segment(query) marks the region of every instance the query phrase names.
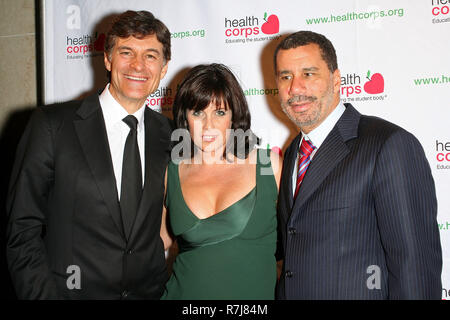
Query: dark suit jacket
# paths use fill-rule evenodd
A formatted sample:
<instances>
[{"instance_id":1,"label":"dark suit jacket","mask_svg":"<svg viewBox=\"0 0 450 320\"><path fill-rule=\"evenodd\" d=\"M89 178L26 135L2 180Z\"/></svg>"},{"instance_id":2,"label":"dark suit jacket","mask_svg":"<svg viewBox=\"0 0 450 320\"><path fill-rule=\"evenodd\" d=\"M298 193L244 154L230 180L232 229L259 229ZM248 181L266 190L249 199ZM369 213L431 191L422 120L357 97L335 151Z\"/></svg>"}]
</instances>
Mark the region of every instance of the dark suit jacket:
<instances>
[{"instance_id":1,"label":"dark suit jacket","mask_svg":"<svg viewBox=\"0 0 450 320\"><path fill-rule=\"evenodd\" d=\"M146 107L145 114L145 179L141 203L130 236L125 235L122 223L116 185L103 116L97 94L82 101L74 101L52 106L38 108L32 117L18 147L15 166L11 176L7 208L9 215L7 235L7 260L19 299L102 299L139 298L160 299L167 276L163 244L160 233L164 188L164 172L170 156L169 152L171 128L169 119ZM67 268L72 265L78 266L80 270L81 289L68 289L67 278L75 273Z\"/></svg>"},{"instance_id":2,"label":"dark suit jacket","mask_svg":"<svg viewBox=\"0 0 450 320\"><path fill-rule=\"evenodd\" d=\"M359 114L350 104L346 104L346 110L315 154L304 177L299 193L294 202L292 194L292 173L301 135L297 136L286 151L278 205L282 250L284 254L284 266L278 289L278 298L283 299L441 299L441 282L442 257L439 233L436 219L437 207L434 182L423 149L415 137L401 128L384 120Z\"/></svg>"}]
</instances>

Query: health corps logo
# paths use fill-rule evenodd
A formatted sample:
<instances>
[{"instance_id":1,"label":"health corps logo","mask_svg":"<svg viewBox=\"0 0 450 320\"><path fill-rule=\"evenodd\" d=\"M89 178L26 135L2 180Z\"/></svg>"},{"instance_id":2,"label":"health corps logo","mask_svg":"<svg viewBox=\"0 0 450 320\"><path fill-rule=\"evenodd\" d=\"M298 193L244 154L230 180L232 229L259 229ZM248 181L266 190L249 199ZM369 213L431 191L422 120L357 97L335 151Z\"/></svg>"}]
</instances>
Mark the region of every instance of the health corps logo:
<instances>
[{"instance_id":1,"label":"health corps logo","mask_svg":"<svg viewBox=\"0 0 450 320\"><path fill-rule=\"evenodd\" d=\"M443 141L437 140L435 141L436 145L436 153L437 169L450 169L450 141Z\"/></svg>"},{"instance_id":2,"label":"health corps logo","mask_svg":"<svg viewBox=\"0 0 450 320\"><path fill-rule=\"evenodd\" d=\"M437 23L450 22L450 0L431 0L431 7L432 5L431 11L433 19L432 18L432 23Z\"/></svg>"},{"instance_id":3,"label":"health corps logo","mask_svg":"<svg viewBox=\"0 0 450 320\"><path fill-rule=\"evenodd\" d=\"M380 73L373 73L369 70L364 77L359 75L355 73L351 74L346 74L345 76L341 76L341 94L343 102L352 101L382 100L383 100L388 96L384 94L385 85L384 76ZM369 94L370 96L365 95Z\"/></svg>"},{"instance_id":4,"label":"health corps logo","mask_svg":"<svg viewBox=\"0 0 450 320\"><path fill-rule=\"evenodd\" d=\"M104 46L106 38L104 33L95 32L95 35L87 34L79 36L81 34L83 34L81 30L83 25L82 21L83 15L80 6L76 5L70 5L66 7L66 24L65 26L69 34L78 34L78 36L70 36L66 35L65 40L65 52L67 59L82 59L86 57L91 57L103 55Z\"/></svg>"},{"instance_id":5,"label":"health corps logo","mask_svg":"<svg viewBox=\"0 0 450 320\"><path fill-rule=\"evenodd\" d=\"M99 34L97 33L93 36L89 35L85 35L78 37L72 37L66 36L66 54L71 55L78 55L80 54L85 55L90 53L99 52L103 53L106 37L104 33Z\"/></svg>"},{"instance_id":6,"label":"health corps logo","mask_svg":"<svg viewBox=\"0 0 450 320\"><path fill-rule=\"evenodd\" d=\"M225 30L224 32L227 39L243 38L244 39L251 39L259 35L275 35L279 33L280 23L277 15L273 14L268 15L266 11L263 17L251 16L247 16L244 18L237 19L229 18L225 17L224 24Z\"/></svg>"},{"instance_id":7,"label":"health corps logo","mask_svg":"<svg viewBox=\"0 0 450 320\"><path fill-rule=\"evenodd\" d=\"M167 111L171 111L174 100L173 92L172 88L168 87L161 87L153 93L148 96L146 100L146 105L150 108L156 111L160 112Z\"/></svg>"}]
</instances>

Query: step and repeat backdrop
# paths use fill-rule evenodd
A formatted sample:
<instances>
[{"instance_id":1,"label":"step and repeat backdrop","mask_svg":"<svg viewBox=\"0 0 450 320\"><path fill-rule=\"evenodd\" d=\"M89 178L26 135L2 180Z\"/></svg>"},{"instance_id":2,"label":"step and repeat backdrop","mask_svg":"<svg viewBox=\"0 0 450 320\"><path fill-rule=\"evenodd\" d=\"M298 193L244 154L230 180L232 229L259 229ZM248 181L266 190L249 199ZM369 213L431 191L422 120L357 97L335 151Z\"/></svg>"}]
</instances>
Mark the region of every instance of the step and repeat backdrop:
<instances>
[{"instance_id":1,"label":"step and repeat backdrop","mask_svg":"<svg viewBox=\"0 0 450 320\"><path fill-rule=\"evenodd\" d=\"M443 250L444 264L442 276L443 286L443 299L450 299L450 58L450 0L344 0L337 2L333 0L308 1L304 0L229 0L225 1L201 0L43 0L41 6L42 28L44 100L46 104L80 98L104 88L107 82L107 75L103 60L103 47L107 28L113 16L126 10L148 10L167 25L172 34L172 57L167 75L162 81L158 90L147 98L148 106L170 117L177 86L186 72L197 64L218 62L228 65L238 78L248 99L252 118L252 129L262 140L262 147L283 152L292 138L297 134L297 129L286 119L279 105L273 70L273 51L282 36L300 30L311 30L326 35L335 46L342 77L341 100L352 103L361 113L382 117L403 127L414 134L421 142L430 164L436 184L438 201L438 218Z\"/></svg>"}]
</instances>

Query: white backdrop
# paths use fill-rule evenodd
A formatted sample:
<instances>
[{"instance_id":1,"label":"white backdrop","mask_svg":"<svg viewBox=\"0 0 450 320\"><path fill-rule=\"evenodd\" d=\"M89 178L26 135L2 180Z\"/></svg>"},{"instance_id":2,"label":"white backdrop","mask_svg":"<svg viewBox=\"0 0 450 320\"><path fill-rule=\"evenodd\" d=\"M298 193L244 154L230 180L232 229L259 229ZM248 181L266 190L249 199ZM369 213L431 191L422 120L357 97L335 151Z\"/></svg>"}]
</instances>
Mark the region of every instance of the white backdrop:
<instances>
[{"instance_id":1,"label":"white backdrop","mask_svg":"<svg viewBox=\"0 0 450 320\"><path fill-rule=\"evenodd\" d=\"M239 79L248 99L251 111L253 131L262 138L262 146L284 150L296 133L296 129L281 112L274 80L272 62L273 51L280 36L299 30L312 30L326 35L335 46L342 77L341 99L345 102L351 102L361 113L380 116L403 127L414 134L421 142L430 163L436 184L438 201L438 219L444 256L443 281L443 299L450 299L450 87L450 37L450 2L434 0L343 0L297 1L281 0L183 0L43 0L44 92L45 103L77 99L104 88L106 81L102 49L106 29L112 15L128 10L148 10L167 25L172 34L172 57L168 72L159 89L148 100L149 106L170 116L177 85L188 68L201 63L219 62L228 65Z\"/></svg>"}]
</instances>

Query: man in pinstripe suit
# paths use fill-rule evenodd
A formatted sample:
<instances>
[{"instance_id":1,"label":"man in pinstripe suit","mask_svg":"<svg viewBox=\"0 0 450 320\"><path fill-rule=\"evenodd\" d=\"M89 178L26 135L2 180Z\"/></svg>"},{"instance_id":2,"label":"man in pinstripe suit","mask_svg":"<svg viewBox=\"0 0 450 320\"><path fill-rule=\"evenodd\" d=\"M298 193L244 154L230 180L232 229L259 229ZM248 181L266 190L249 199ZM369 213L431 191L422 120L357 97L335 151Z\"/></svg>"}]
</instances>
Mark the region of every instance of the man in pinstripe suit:
<instances>
[{"instance_id":1,"label":"man in pinstripe suit","mask_svg":"<svg viewBox=\"0 0 450 320\"><path fill-rule=\"evenodd\" d=\"M436 217L437 207L434 182L423 149L415 137L400 127L379 118L361 115L352 105L340 103L340 78L335 51L331 42L322 35L307 31L300 31L289 36L280 43L274 54L275 70L283 112L302 130L286 151L278 205L279 209L280 247L284 260L283 269L278 288L278 299L441 299L442 254Z\"/></svg>"}]
</instances>

